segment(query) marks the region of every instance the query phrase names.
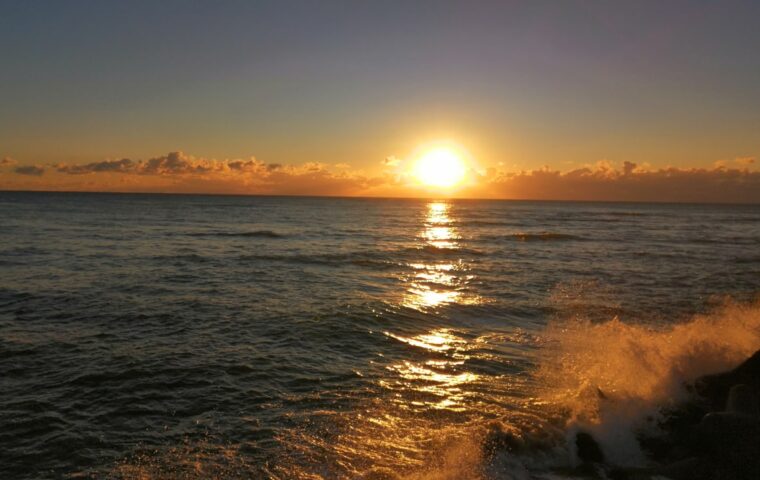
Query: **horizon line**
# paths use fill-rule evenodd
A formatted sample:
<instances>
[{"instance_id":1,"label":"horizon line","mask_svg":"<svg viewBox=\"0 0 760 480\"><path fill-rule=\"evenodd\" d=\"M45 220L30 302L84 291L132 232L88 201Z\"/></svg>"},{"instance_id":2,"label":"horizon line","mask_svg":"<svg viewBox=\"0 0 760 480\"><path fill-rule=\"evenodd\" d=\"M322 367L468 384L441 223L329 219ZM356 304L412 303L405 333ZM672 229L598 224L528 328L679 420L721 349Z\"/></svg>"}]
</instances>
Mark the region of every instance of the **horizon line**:
<instances>
[{"instance_id":1,"label":"horizon line","mask_svg":"<svg viewBox=\"0 0 760 480\"><path fill-rule=\"evenodd\" d=\"M421 197L392 196L342 195L289 194L239 193L193 192L150 192L81 190L46 190L4 189L0 188L0 193L84 194L103 195L154 195L177 196L252 197L283 198L315 198L338 199L375 200L405 200L428 201L486 201L509 202L535 202L558 203L600 203L633 204L686 205L754 206L760 206L760 202L712 202L637 200L592 200L570 199L534 198L520 198L454 197L435 196Z\"/></svg>"}]
</instances>

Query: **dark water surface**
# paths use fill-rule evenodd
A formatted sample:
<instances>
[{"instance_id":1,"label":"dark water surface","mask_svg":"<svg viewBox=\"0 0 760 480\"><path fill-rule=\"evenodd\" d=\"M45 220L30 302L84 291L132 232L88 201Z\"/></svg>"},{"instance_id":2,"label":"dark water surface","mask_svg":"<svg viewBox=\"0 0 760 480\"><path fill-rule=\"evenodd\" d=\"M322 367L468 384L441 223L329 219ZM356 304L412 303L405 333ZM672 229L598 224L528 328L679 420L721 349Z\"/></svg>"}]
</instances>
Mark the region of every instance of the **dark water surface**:
<instances>
[{"instance_id":1,"label":"dark water surface","mask_svg":"<svg viewBox=\"0 0 760 480\"><path fill-rule=\"evenodd\" d=\"M128 478L354 478L381 466L404 475L454 466L446 464L447 439L471 436L469 428L496 419L517 425L523 417L536 417L536 389L547 325L559 319L580 318L601 324L617 317L624 324L654 330L712 310L728 295L740 302L749 302L760 289L760 207L726 206L484 201L444 201L0 192L0 479L63 478L82 476ZM510 478L504 472L467 465L473 478Z\"/></svg>"}]
</instances>

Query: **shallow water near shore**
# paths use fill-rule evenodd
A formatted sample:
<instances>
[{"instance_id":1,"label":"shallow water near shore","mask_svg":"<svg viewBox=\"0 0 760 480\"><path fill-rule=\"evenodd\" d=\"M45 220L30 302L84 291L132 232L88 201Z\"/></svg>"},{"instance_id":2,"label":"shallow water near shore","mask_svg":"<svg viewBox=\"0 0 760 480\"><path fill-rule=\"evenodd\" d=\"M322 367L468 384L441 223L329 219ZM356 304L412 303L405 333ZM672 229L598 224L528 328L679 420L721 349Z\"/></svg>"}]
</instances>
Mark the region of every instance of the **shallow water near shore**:
<instances>
[{"instance_id":1,"label":"shallow water near shore","mask_svg":"<svg viewBox=\"0 0 760 480\"><path fill-rule=\"evenodd\" d=\"M610 458L622 466L647 463L632 438L634 428L649 428L657 405L684 398L683 382L731 367L760 347L760 308L754 299L760 288L760 208L756 206L192 196L0 192L0 383L0 478L385 478L473 479L538 478L576 461L566 439L580 426L593 432ZM514 431L524 445L516 455L488 449L492 431ZM616 401L599 405L598 389Z\"/></svg>"}]
</instances>

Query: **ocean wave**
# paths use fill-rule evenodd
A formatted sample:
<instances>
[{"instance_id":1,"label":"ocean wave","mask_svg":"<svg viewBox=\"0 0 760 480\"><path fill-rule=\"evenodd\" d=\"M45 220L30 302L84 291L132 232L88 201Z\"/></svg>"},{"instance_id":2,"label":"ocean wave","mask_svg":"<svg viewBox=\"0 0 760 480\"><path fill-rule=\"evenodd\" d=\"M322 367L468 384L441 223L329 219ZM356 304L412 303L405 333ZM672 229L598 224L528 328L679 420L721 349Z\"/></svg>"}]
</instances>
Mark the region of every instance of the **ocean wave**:
<instances>
[{"instance_id":1,"label":"ocean wave","mask_svg":"<svg viewBox=\"0 0 760 480\"><path fill-rule=\"evenodd\" d=\"M642 212L624 211L607 211L609 212L604 212L604 214L609 215L625 217L638 217L647 216L647 214Z\"/></svg>"},{"instance_id":2,"label":"ocean wave","mask_svg":"<svg viewBox=\"0 0 760 480\"><path fill-rule=\"evenodd\" d=\"M760 255L756 256L738 257L733 258L734 263L739 264L747 264L760 263Z\"/></svg>"},{"instance_id":3,"label":"ocean wave","mask_svg":"<svg viewBox=\"0 0 760 480\"><path fill-rule=\"evenodd\" d=\"M735 245L760 245L760 236L726 236L714 238L699 237L689 238L688 243L701 244L724 245L728 244Z\"/></svg>"},{"instance_id":4,"label":"ocean wave","mask_svg":"<svg viewBox=\"0 0 760 480\"><path fill-rule=\"evenodd\" d=\"M583 238L575 235L552 232L540 232L536 233L520 232L509 235L509 237L515 240L523 242L540 241L552 241L575 240L580 240Z\"/></svg>"},{"instance_id":5,"label":"ocean wave","mask_svg":"<svg viewBox=\"0 0 760 480\"><path fill-rule=\"evenodd\" d=\"M307 264L340 267L338 266L351 265L380 270L396 267L399 263L387 260L383 254L372 252L348 252L346 253L324 254L248 254L237 257L238 262L244 262L242 263L265 261L299 264Z\"/></svg>"},{"instance_id":6,"label":"ocean wave","mask_svg":"<svg viewBox=\"0 0 760 480\"><path fill-rule=\"evenodd\" d=\"M186 236L197 237L245 237L268 238L285 238L284 234L279 233L269 230L253 230L255 231L232 232L219 231L215 232L201 232L187 233Z\"/></svg>"},{"instance_id":7,"label":"ocean wave","mask_svg":"<svg viewBox=\"0 0 760 480\"><path fill-rule=\"evenodd\" d=\"M150 259L159 262L173 262L173 264L179 265L183 263L206 263L212 261L212 258L194 253L181 253L183 254L168 255L164 254L151 256Z\"/></svg>"},{"instance_id":8,"label":"ocean wave","mask_svg":"<svg viewBox=\"0 0 760 480\"><path fill-rule=\"evenodd\" d=\"M518 222L508 222L492 220L485 220L470 219L466 220L456 220L452 222L453 225L458 226L464 227L473 226L496 226L515 227L521 224Z\"/></svg>"},{"instance_id":9,"label":"ocean wave","mask_svg":"<svg viewBox=\"0 0 760 480\"><path fill-rule=\"evenodd\" d=\"M32 246L29 247L21 246L19 247L14 247L5 249L0 252L0 256L17 257L25 257L37 255L47 255L51 251L40 248Z\"/></svg>"},{"instance_id":10,"label":"ocean wave","mask_svg":"<svg viewBox=\"0 0 760 480\"><path fill-rule=\"evenodd\" d=\"M432 245L426 245L417 247L407 247L396 250L385 251L381 250L368 250L334 253L325 253L319 254L311 253L273 254L247 254L237 257L238 262L252 262L265 261L301 264L311 264L340 267L346 265L352 265L379 270L383 270L391 268L403 268L408 264L408 260L418 261L421 256L429 255L435 257L443 257L482 256L488 254L483 251L471 248L449 247L440 247Z\"/></svg>"},{"instance_id":11,"label":"ocean wave","mask_svg":"<svg viewBox=\"0 0 760 480\"><path fill-rule=\"evenodd\" d=\"M437 255L470 255L479 256L486 255L486 252L480 250L469 248L464 248L456 246L451 247L447 247L431 245L426 245L419 247L415 247L404 249L405 253L411 253L415 254L421 252Z\"/></svg>"}]
</instances>

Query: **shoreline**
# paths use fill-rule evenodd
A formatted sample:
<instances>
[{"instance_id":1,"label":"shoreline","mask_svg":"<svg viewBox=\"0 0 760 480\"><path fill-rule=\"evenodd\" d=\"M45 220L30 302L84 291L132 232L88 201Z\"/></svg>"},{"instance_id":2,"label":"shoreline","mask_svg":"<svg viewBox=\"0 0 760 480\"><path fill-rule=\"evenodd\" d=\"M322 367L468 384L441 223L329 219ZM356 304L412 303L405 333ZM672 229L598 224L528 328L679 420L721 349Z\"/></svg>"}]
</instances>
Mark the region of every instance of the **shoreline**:
<instances>
[{"instance_id":1,"label":"shoreline","mask_svg":"<svg viewBox=\"0 0 760 480\"><path fill-rule=\"evenodd\" d=\"M576 434L575 443L577 454L581 464L574 473L591 478L609 478L615 480L641 480L664 477L673 480L727 479L746 480L760 478L760 349L734 369L724 372L700 377L690 387L694 395L692 399L673 407L661 407L665 416L665 421L660 423L661 435L639 434L637 440L653 466L644 468L617 467L606 463L602 450L591 434L581 431Z\"/></svg>"}]
</instances>

